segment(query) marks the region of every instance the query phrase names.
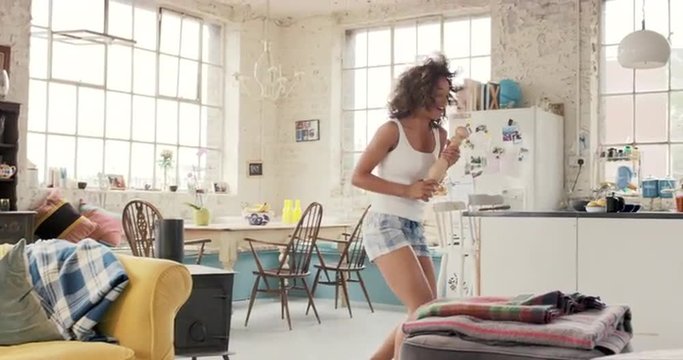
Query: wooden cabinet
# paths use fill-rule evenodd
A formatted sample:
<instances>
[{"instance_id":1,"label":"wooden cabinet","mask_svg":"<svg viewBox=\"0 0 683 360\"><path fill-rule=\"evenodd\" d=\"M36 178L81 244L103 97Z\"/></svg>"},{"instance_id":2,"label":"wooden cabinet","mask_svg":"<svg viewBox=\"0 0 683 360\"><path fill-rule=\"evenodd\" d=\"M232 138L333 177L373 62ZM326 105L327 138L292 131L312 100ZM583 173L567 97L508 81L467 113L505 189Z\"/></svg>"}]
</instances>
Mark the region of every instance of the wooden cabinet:
<instances>
[{"instance_id":1,"label":"wooden cabinet","mask_svg":"<svg viewBox=\"0 0 683 360\"><path fill-rule=\"evenodd\" d=\"M14 244L23 238L27 240L27 243L32 242L34 238L33 232L34 226L35 211L23 211L19 212L11 211L9 212L0 212L0 243L9 243Z\"/></svg>"},{"instance_id":2,"label":"wooden cabinet","mask_svg":"<svg viewBox=\"0 0 683 360\"><path fill-rule=\"evenodd\" d=\"M0 101L0 164L6 164L14 167L18 170L17 156L18 152L19 126L18 127L19 117L20 105L15 103ZM15 174L8 178L0 176L0 199L10 199L10 210L17 210L17 196L16 192L17 182L17 175Z\"/></svg>"},{"instance_id":3,"label":"wooden cabinet","mask_svg":"<svg viewBox=\"0 0 683 360\"><path fill-rule=\"evenodd\" d=\"M578 231L578 280L579 292L598 295L609 304L624 303L631 307L633 314L633 326L635 334L633 344L636 350L658 349L679 346L683 343L683 315L679 310L683 295L683 221L670 219L579 219Z\"/></svg>"},{"instance_id":4,"label":"wooden cabinet","mask_svg":"<svg viewBox=\"0 0 683 360\"><path fill-rule=\"evenodd\" d=\"M556 290L571 292L576 290L576 250L577 218L493 217L482 217L481 226L481 295L505 295Z\"/></svg>"}]
</instances>

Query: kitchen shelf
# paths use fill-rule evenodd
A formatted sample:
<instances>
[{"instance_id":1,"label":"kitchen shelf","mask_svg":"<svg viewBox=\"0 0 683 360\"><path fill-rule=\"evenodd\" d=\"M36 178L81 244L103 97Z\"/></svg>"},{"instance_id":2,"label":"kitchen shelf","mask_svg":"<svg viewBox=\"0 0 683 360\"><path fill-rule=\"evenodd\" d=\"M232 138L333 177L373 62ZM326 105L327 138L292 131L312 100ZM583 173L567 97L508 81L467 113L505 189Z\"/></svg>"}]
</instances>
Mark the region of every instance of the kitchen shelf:
<instances>
[{"instance_id":1,"label":"kitchen shelf","mask_svg":"<svg viewBox=\"0 0 683 360\"><path fill-rule=\"evenodd\" d=\"M12 149L16 147L16 146L17 145L13 144L0 143L0 149Z\"/></svg>"},{"instance_id":2,"label":"kitchen shelf","mask_svg":"<svg viewBox=\"0 0 683 360\"><path fill-rule=\"evenodd\" d=\"M0 183L10 183L15 181L15 178L13 177L8 179L4 178L0 178Z\"/></svg>"}]
</instances>

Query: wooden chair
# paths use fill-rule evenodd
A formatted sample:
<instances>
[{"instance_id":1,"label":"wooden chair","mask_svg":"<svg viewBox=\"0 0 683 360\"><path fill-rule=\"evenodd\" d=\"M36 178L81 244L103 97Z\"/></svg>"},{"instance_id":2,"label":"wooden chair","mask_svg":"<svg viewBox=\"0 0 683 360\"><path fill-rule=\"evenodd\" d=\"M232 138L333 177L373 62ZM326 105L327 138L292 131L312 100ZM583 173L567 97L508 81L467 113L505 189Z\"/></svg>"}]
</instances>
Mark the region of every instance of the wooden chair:
<instances>
[{"instance_id":1,"label":"wooden chair","mask_svg":"<svg viewBox=\"0 0 683 360\"><path fill-rule=\"evenodd\" d=\"M160 211L152 204L144 200L135 199L128 202L123 210L123 218L122 220L124 232L132 252L133 256L148 257L155 257L154 245L156 233L156 226L158 221L164 219ZM184 245L197 245L199 248L196 264L200 264L205 250L206 243L210 242L210 239L193 239L184 241Z\"/></svg>"},{"instance_id":2,"label":"wooden chair","mask_svg":"<svg viewBox=\"0 0 683 360\"><path fill-rule=\"evenodd\" d=\"M321 322L314 304L312 294L306 282L306 278L310 275L309 267L312 254L320 227L323 211L321 203L313 202L305 210L286 244L270 242L251 238L244 238L249 244L257 266L257 271L252 272L256 276L252 290L247 315L245 321L245 327L247 326L251 311L258 292L275 293L280 294L281 308L281 315L282 319L286 315L289 329L292 329L288 303L288 291L295 288L296 280L301 280L303 287L309 299L309 306L312 306L318 323ZM274 269L264 269L262 264L254 247L254 243L280 247L284 248L283 255L278 267ZM274 279L278 281L278 287L270 289L267 279ZM264 279L265 289L259 289L260 279Z\"/></svg>"},{"instance_id":3,"label":"wooden chair","mask_svg":"<svg viewBox=\"0 0 683 360\"><path fill-rule=\"evenodd\" d=\"M363 247L362 224L370 206L365 209L351 234L343 233L344 239L342 240L329 239L318 237L318 241L324 241L331 242L342 245L339 261L335 264L326 264L321 254L319 249L316 244L316 251L318 255L320 264L314 265L317 269L312 292L314 295L318 284L335 286L335 310L338 306L338 302L339 288L342 288L346 305L351 318L353 317L349 299L347 282L355 282L359 283L372 313L374 310L365 285L362 278L361 273L365 268L366 254ZM326 281L320 281L321 272L325 273ZM335 272L334 280L331 280L328 271ZM352 274L356 275L357 279L352 278Z\"/></svg>"},{"instance_id":4,"label":"wooden chair","mask_svg":"<svg viewBox=\"0 0 683 360\"><path fill-rule=\"evenodd\" d=\"M458 297L469 295L470 283L465 280L467 272L465 266L466 258L471 256L471 250L465 243L463 217L462 213L467 207L464 202L454 201L435 202L433 209L435 213L441 258L436 291L437 298L447 297L448 290L449 286L454 294ZM450 273L455 275L453 281L448 271L452 264L459 269Z\"/></svg>"},{"instance_id":5,"label":"wooden chair","mask_svg":"<svg viewBox=\"0 0 683 360\"><path fill-rule=\"evenodd\" d=\"M475 267L474 274L475 296L480 296L481 288L481 259L480 255L481 247L481 217L476 217L468 215L470 233L472 241L472 252L474 253ZM505 204L505 198L501 195L475 194L468 195L468 212L487 211L497 211L510 209L510 206Z\"/></svg>"}]
</instances>

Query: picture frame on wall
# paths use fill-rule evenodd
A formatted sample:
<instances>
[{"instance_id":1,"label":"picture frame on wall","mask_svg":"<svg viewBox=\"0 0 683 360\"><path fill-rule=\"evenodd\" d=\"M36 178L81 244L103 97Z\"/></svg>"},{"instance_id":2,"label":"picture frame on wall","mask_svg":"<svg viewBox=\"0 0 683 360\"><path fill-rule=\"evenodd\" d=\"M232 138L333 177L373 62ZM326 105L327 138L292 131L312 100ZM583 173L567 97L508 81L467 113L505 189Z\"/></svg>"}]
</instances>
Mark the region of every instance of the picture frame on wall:
<instances>
[{"instance_id":1,"label":"picture frame on wall","mask_svg":"<svg viewBox=\"0 0 683 360\"><path fill-rule=\"evenodd\" d=\"M316 141L320 140L319 120L315 119L316 120L304 120L296 121L296 126L295 130L296 142L303 142Z\"/></svg>"},{"instance_id":2,"label":"picture frame on wall","mask_svg":"<svg viewBox=\"0 0 683 360\"><path fill-rule=\"evenodd\" d=\"M10 72L10 62L11 48L8 46L0 45L0 71L5 70L6 70L9 75Z\"/></svg>"},{"instance_id":3,"label":"picture frame on wall","mask_svg":"<svg viewBox=\"0 0 683 360\"><path fill-rule=\"evenodd\" d=\"M119 174L109 174L105 175L107 176L110 186L111 189L116 190L122 190L126 189L126 186L124 176Z\"/></svg>"},{"instance_id":4,"label":"picture frame on wall","mask_svg":"<svg viewBox=\"0 0 683 360\"><path fill-rule=\"evenodd\" d=\"M252 161L248 162L248 176L252 177L259 176L263 176L263 163L260 161Z\"/></svg>"}]
</instances>

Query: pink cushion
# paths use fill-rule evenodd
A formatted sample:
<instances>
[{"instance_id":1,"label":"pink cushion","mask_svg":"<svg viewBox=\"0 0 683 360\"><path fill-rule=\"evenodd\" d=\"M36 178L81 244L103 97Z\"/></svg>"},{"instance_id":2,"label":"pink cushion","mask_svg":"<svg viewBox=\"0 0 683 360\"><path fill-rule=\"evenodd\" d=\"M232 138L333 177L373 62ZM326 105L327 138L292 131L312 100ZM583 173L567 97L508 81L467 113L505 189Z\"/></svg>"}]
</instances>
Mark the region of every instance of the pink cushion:
<instances>
[{"instance_id":1,"label":"pink cushion","mask_svg":"<svg viewBox=\"0 0 683 360\"><path fill-rule=\"evenodd\" d=\"M90 236L96 230L97 225L85 217L80 215L78 211L70 203L63 199L60 193L57 189L53 189L39 206L34 210L37 212L36 223L34 231L37 236L42 239L64 239L75 243Z\"/></svg>"},{"instance_id":2,"label":"pink cushion","mask_svg":"<svg viewBox=\"0 0 683 360\"><path fill-rule=\"evenodd\" d=\"M107 245L115 247L121 243L123 231L122 230L122 222L120 216L100 208L85 204L81 202L80 210L81 214L97 225L97 229L89 236L92 238Z\"/></svg>"}]
</instances>

